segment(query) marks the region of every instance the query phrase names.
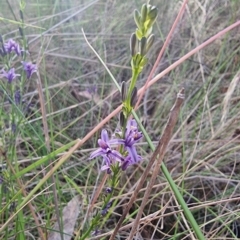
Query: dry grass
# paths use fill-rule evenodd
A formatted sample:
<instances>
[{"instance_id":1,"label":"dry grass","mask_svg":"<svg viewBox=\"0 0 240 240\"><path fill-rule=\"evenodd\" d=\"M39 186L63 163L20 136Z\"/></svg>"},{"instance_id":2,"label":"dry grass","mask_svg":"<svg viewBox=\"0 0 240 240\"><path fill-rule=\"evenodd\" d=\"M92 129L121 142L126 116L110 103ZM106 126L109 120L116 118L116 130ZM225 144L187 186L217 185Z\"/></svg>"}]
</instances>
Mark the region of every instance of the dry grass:
<instances>
[{"instance_id":1,"label":"dry grass","mask_svg":"<svg viewBox=\"0 0 240 240\"><path fill-rule=\"evenodd\" d=\"M240 169L239 88L240 36L238 27L187 60L146 91L138 113L153 141L158 141L179 87L185 87L186 98L174 137L170 144L164 161L188 204L207 239L240 239L239 201L240 197L239 179ZM77 138L82 138L120 103L119 95L115 92L115 88L104 68L86 44L81 32L83 27L90 42L107 64L119 83L130 78L130 67L129 36L135 29L132 13L135 8L139 8L144 1L123 2L114 0L104 1L100 0L90 6L91 1L75 1L43 1L37 4L33 1L29 1L24 12L25 22L42 28L27 27L26 32L29 43L29 50L31 58L38 63L45 96L52 151ZM240 13L240 2L232 0L226 1L190 0L186 11L156 71L157 74L204 41L237 20ZM139 229L138 239L193 239L188 229L188 225L179 209L175 198L163 176L160 174L149 198ZM57 172L57 187L59 194L59 205L66 203L77 191L62 176L66 175L78 185L88 202L91 198L93 188L99 184L102 178L100 171L101 162L87 162L89 154L96 145L97 134L75 153ZM42 120L40 103L34 80L26 86L25 102L31 103L31 112L28 120L32 128L25 127L18 139L18 160L22 169L46 154L43 147ZM143 86L153 64L180 7L180 1L170 0L159 3L159 17L154 31L157 39L149 56L149 64L138 83L139 87ZM147 144L143 141L139 146L139 150L144 158L142 165L131 169L124 174L120 186L123 193L117 196L119 203L110 220L104 225L104 232L112 231L130 197L135 184L151 155ZM53 225L50 219L54 211L51 191L46 184L42 189L47 189L32 202L40 216L40 223L48 228ZM21 179L27 184L26 188L29 192L44 175L43 167L39 167ZM0 4L0 9L4 9L0 17L14 19L12 12L18 17L19 6L13 1L9 1L12 11L5 2ZM2 21L2 33L5 39L18 36L17 25ZM144 188L131 210L127 224L131 223L141 203ZM30 215L27 211L26 218L28 231L37 238L37 232ZM117 239L126 239L131 225L127 225L120 231ZM117 119L113 119L105 127L113 132L117 124ZM77 230L83 220L87 205L84 205L78 220ZM85 90L92 86L97 86L97 93L93 96ZM37 172L38 176L27 183Z\"/></svg>"}]
</instances>

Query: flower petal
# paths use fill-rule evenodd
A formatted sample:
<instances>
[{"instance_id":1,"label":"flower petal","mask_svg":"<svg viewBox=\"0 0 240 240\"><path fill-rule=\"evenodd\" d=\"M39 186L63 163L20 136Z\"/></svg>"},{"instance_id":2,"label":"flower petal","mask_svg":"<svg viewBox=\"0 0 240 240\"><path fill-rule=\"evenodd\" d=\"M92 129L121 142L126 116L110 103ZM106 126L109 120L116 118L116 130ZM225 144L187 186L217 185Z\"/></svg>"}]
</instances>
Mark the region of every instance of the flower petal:
<instances>
[{"instance_id":1,"label":"flower petal","mask_svg":"<svg viewBox=\"0 0 240 240\"><path fill-rule=\"evenodd\" d=\"M111 155L115 157L116 159L115 160L120 162L123 161L124 161L124 157L117 151L116 150L112 150L111 153Z\"/></svg>"},{"instance_id":2,"label":"flower petal","mask_svg":"<svg viewBox=\"0 0 240 240\"><path fill-rule=\"evenodd\" d=\"M101 132L101 139L107 143L109 140L108 134L106 129L103 129Z\"/></svg>"},{"instance_id":3,"label":"flower petal","mask_svg":"<svg viewBox=\"0 0 240 240\"><path fill-rule=\"evenodd\" d=\"M104 155L104 153L100 147L99 149L98 149L91 153L90 158L91 159L92 159L98 156L102 156L103 153Z\"/></svg>"},{"instance_id":4,"label":"flower petal","mask_svg":"<svg viewBox=\"0 0 240 240\"><path fill-rule=\"evenodd\" d=\"M141 156L138 155L135 147L133 146L129 147L127 147L128 152L131 157L131 161L134 163L136 163L140 161L141 160Z\"/></svg>"},{"instance_id":5,"label":"flower petal","mask_svg":"<svg viewBox=\"0 0 240 240\"><path fill-rule=\"evenodd\" d=\"M107 165L103 165L101 168L101 171L104 171L109 169L111 168Z\"/></svg>"},{"instance_id":6,"label":"flower petal","mask_svg":"<svg viewBox=\"0 0 240 240\"><path fill-rule=\"evenodd\" d=\"M98 139L98 144L100 147L101 148L106 150L106 149L110 148L108 144L103 140L102 139Z\"/></svg>"}]
</instances>

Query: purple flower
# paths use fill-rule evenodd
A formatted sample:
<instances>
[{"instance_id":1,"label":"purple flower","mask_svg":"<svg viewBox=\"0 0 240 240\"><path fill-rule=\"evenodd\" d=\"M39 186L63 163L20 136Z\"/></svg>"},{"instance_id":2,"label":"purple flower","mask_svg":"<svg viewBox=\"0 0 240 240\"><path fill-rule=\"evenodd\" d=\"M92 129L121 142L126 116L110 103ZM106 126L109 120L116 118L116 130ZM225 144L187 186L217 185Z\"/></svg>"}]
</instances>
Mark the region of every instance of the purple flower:
<instances>
[{"instance_id":1,"label":"purple flower","mask_svg":"<svg viewBox=\"0 0 240 240\"><path fill-rule=\"evenodd\" d=\"M102 231L97 228L96 227L95 231L93 231L91 235L94 236L95 236L99 235Z\"/></svg>"},{"instance_id":2,"label":"purple flower","mask_svg":"<svg viewBox=\"0 0 240 240\"><path fill-rule=\"evenodd\" d=\"M135 143L139 142L139 141L142 137L143 136L141 132L138 131L137 124L135 120L134 119L130 119L127 124L127 127L125 135L124 145L128 152L131 159L132 164L139 162L141 160L141 156L138 155L136 151L136 149L134 145Z\"/></svg>"},{"instance_id":3,"label":"purple flower","mask_svg":"<svg viewBox=\"0 0 240 240\"><path fill-rule=\"evenodd\" d=\"M105 189L105 190L107 194L113 193L112 192L112 188L108 187Z\"/></svg>"},{"instance_id":4,"label":"purple flower","mask_svg":"<svg viewBox=\"0 0 240 240\"><path fill-rule=\"evenodd\" d=\"M17 127L15 123L12 123L11 125L11 129L13 133L15 133L17 129Z\"/></svg>"},{"instance_id":5,"label":"purple flower","mask_svg":"<svg viewBox=\"0 0 240 240\"><path fill-rule=\"evenodd\" d=\"M36 64L32 64L31 62L22 62L24 70L25 70L27 76L27 80L28 79L31 77L34 72L37 72L37 68Z\"/></svg>"},{"instance_id":6,"label":"purple flower","mask_svg":"<svg viewBox=\"0 0 240 240\"><path fill-rule=\"evenodd\" d=\"M122 163L122 170L126 170L127 167L134 164L139 162L142 159L140 155L138 155L136 150L135 143L139 142L139 140L143 137L142 132L139 132L138 130L136 121L133 119L129 119L126 127L125 138L126 139L119 139L119 143L124 145L125 150L127 151L127 155ZM121 135L121 133L118 133L118 135Z\"/></svg>"},{"instance_id":7,"label":"purple flower","mask_svg":"<svg viewBox=\"0 0 240 240\"><path fill-rule=\"evenodd\" d=\"M111 165L115 164L116 162L120 162L120 163L122 170L126 170L127 167L134 164L139 162L142 159L140 155L138 155L136 150L135 143L139 142L139 141L142 137L142 133L138 131L137 124L135 120L134 119L128 121L125 134L125 139L122 139L118 138L109 140L107 132L105 129L102 130L101 135L101 139L98 140L98 145L99 143L100 148L95 151L90 155L90 159L92 159L99 156L102 156L105 162L105 165L100 169L103 170L107 170L108 173L111 173ZM123 157L118 151L110 149L112 144L116 145L124 145L124 148L125 152ZM121 136L121 133L118 132L117 136Z\"/></svg>"},{"instance_id":8,"label":"purple flower","mask_svg":"<svg viewBox=\"0 0 240 240\"><path fill-rule=\"evenodd\" d=\"M97 87L98 86L94 85L92 86L91 86L87 88L87 92L92 95L96 94L97 92Z\"/></svg>"},{"instance_id":9,"label":"purple flower","mask_svg":"<svg viewBox=\"0 0 240 240\"><path fill-rule=\"evenodd\" d=\"M132 160L131 156L128 155L125 159L121 166L121 167L123 171L127 169L127 167L134 164L134 162Z\"/></svg>"},{"instance_id":10,"label":"purple flower","mask_svg":"<svg viewBox=\"0 0 240 240\"><path fill-rule=\"evenodd\" d=\"M8 83L12 83L13 80L18 76L20 76L20 74L16 74L15 71L14 67L13 69L12 67L8 72L4 70L3 71L2 75L1 76L6 78L8 81Z\"/></svg>"},{"instance_id":11,"label":"purple flower","mask_svg":"<svg viewBox=\"0 0 240 240\"><path fill-rule=\"evenodd\" d=\"M21 52L19 44L12 39L9 39L8 41L4 43L4 50L8 53L15 52L18 56L22 53Z\"/></svg>"},{"instance_id":12,"label":"purple flower","mask_svg":"<svg viewBox=\"0 0 240 240\"><path fill-rule=\"evenodd\" d=\"M112 204L112 201L110 201L110 203L109 201L103 209L102 208L101 215L104 216L109 212L107 211L111 208Z\"/></svg>"},{"instance_id":13,"label":"purple flower","mask_svg":"<svg viewBox=\"0 0 240 240\"><path fill-rule=\"evenodd\" d=\"M0 183L1 185L4 181L4 176L3 178L0 174Z\"/></svg>"},{"instance_id":14,"label":"purple flower","mask_svg":"<svg viewBox=\"0 0 240 240\"><path fill-rule=\"evenodd\" d=\"M107 170L109 174L111 172L111 168L110 170L111 165L116 163L117 161L120 162L124 161L124 158L118 151L111 149L110 144L119 144L120 142L120 140L119 139L115 139L109 140L107 131L104 128L101 133L101 139L98 139L98 145L101 147L95 151L90 155L90 159L92 159L99 156L102 156L105 161L105 165L103 166L102 166L101 170Z\"/></svg>"}]
</instances>

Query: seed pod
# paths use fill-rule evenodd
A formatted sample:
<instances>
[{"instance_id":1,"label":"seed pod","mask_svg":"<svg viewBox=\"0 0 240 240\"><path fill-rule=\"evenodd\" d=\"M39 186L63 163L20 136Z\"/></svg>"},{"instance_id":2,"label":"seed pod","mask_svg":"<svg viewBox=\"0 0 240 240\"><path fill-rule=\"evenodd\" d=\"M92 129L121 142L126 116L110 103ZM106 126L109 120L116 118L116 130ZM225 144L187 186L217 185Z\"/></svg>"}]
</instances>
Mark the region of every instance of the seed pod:
<instances>
[{"instance_id":1,"label":"seed pod","mask_svg":"<svg viewBox=\"0 0 240 240\"><path fill-rule=\"evenodd\" d=\"M131 100L130 101L131 107L134 107L137 101L137 92L138 92L136 87L134 87L132 92L131 95Z\"/></svg>"},{"instance_id":2,"label":"seed pod","mask_svg":"<svg viewBox=\"0 0 240 240\"><path fill-rule=\"evenodd\" d=\"M131 55L134 56L137 54L138 41L135 33L134 32L131 36L130 41L130 47Z\"/></svg>"},{"instance_id":3,"label":"seed pod","mask_svg":"<svg viewBox=\"0 0 240 240\"><path fill-rule=\"evenodd\" d=\"M146 49L147 41L146 37L142 37L141 41L140 42L140 50L139 48L140 54L141 56L145 56L146 54Z\"/></svg>"},{"instance_id":4,"label":"seed pod","mask_svg":"<svg viewBox=\"0 0 240 240\"><path fill-rule=\"evenodd\" d=\"M147 18L148 10L147 4L143 4L141 10L141 19L142 17L141 21L142 19L142 24L144 24L144 22L145 22Z\"/></svg>"}]
</instances>

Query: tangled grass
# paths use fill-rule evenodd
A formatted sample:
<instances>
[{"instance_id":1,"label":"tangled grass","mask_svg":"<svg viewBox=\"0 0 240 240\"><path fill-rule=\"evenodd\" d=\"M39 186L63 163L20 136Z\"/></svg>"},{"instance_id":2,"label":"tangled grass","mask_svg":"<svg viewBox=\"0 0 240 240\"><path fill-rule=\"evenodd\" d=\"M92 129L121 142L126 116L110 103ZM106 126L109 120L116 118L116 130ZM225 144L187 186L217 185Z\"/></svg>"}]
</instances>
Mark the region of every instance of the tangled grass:
<instances>
[{"instance_id":1,"label":"tangled grass","mask_svg":"<svg viewBox=\"0 0 240 240\"><path fill-rule=\"evenodd\" d=\"M131 76L129 42L130 35L136 28L133 21L133 10L140 7L144 1L132 1L128 2L111 0L79 1L43 1L39 2L29 0L24 11L25 29L31 59L37 63L39 71L46 110L45 117L41 111L41 99L39 95L39 86L36 81L31 81L26 84L23 98L30 106L27 118L28 124L23 126L16 140L16 155L20 171L28 168L48 154L44 142L43 122L48 123L51 152L64 148L50 158L19 177L21 184L4 185L6 191L10 187L17 191L24 188L28 194L44 177L59 158L67 152L68 144L77 139L81 139L120 104L120 96L105 69L88 46L82 34L82 27L89 41L99 54L119 82L128 81ZM240 198L239 183L240 164L239 157L239 138L240 134L239 123L239 75L240 50L239 45L239 27L236 27L186 60L147 89L137 112L153 141L158 142L178 90L184 86L186 97L174 135L169 145L164 161L201 229L206 239L240 239L239 202ZM155 71L155 75L161 72L194 48L236 21L239 15L240 3L233 0L225 1L189 0L183 16L178 23L165 52ZM100 171L101 163L87 161L91 151L96 147L97 133L79 149L69 156L67 161L55 171L55 181L58 198L57 206L60 211L73 196L80 193L82 201L75 229L79 231L92 196L105 177ZM142 217L137 239L194 239L194 236L164 176L160 173L153 188ZM142 141L138 147L144 159L141 165L128 170L122 177L119 187L118 203L109 221L103 225L103 239L107 239L122 213L133 191L135 186L152 154L146 142ZM170 0L157 3L159 10L157 25L154 30L156 41L148 56L149 62L137 84L142 88L181 6L180 1ZM51 187L52 182L48 179L30 200L39 220L40 226L44 233L49 231L55 223L56 203ZM13 38L18 39L18 24L9 20L19 21L19 6L14 0L0 3L1 33L4 39ZM127 239L131 227L130 225L138 211L146 186L143 187L130 211L126 222L117 235L117 239ZM26 239L37 239L39 235L36 224L30 211L26 208L24 212L25 231ZM8 238L4 230L0 233L1 239L14 239L16 235L16 219L8 224ZM14 201L7 204L8 214L1 212L0 227L14 214ZM117 127L117 119L111 119L105 126L110 132ZM2 173L6 165L4 153L6 150L3 144L1 160ZM10 103L1 101L1 112L7 111ZM99 208L101 200L94 207Z\"/></svg>"}]
</instances>

